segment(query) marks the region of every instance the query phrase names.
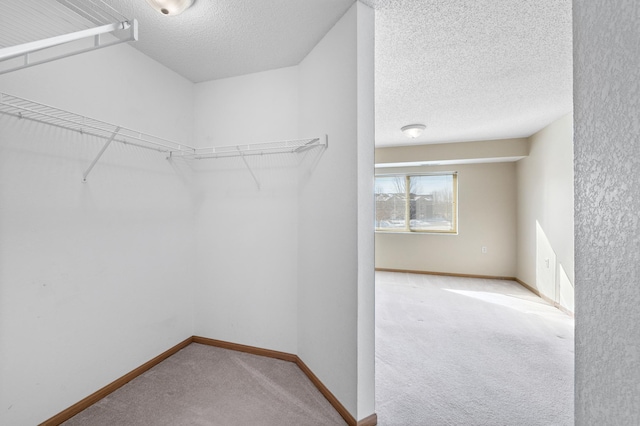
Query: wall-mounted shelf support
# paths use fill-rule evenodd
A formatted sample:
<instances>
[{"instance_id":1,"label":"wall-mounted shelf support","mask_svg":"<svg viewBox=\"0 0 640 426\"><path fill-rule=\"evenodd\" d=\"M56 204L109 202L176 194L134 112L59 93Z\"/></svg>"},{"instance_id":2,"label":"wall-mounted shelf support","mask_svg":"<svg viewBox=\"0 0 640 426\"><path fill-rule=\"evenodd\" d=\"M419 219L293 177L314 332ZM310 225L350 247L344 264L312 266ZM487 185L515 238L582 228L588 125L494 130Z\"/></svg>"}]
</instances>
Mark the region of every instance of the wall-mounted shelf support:
<instances>
[{"instance_id":1,"label":"wall-mounted shelf support","mask_svg":"<svg viewBox=\"0 0 640 426\"><path fill-rule=\"evenodd\" d=\"M85 172L84 171L82 182L85 183L87 182L87 177L95 165L104 153L108 147L115 138L121 128L117 127L110 137L106 142L102 148L92 162Z\"/></svg>"},{"instance_id":2,"label":"wall-mounted shelf support","mask_svg":"<svg viewBox=\"0 0 640 426\"><path fill-rule=\"evenodd\" d=\"M321 137L283 141L251 144L200 148L196 148L193 157L198 160L240 157L250 173L257 186L258 190L262 189L260 183L252 168L247 160L248 156L262 156L276 154L281 154L298 155L315 148L327 148L328 144L328 138L326 134Z\"/></svg>"},{"instance_id":3,"label":"wall-mounted shelf support","mask_svg":"<svg viewBox=\"0 0 640 426\"><path fill-rule=\"evenodd\" d=\"M258 190L260 190L260 184L257 178L247 161L245 157L245 156L240 149L240 147L237 147L238 151L239 152L242 159L242 160L249 171L255 182L257 186Z\"/></svg>"},{"instance_id":4,"label":"wall-mounted shelf support","mask_svg":"<svg viewBox=\"0 0 640 426\"><path fill-rule=\"evenodd\" d=\"M321 138L317 138L310 140L304 144L300 146L293 151L296 153L301 153L309 150L314 148L318 146L322 146L325 148L329 147L328 146L328 137L326 134Z\"/></svg>"}]
</instances>

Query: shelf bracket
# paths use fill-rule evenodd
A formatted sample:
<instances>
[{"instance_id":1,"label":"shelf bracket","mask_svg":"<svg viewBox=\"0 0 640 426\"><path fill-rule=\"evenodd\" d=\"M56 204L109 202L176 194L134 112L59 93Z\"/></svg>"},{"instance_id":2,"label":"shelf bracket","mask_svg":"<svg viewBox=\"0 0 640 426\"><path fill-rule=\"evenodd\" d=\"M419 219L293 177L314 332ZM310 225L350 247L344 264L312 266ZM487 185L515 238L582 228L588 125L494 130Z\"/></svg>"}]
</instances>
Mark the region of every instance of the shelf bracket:
<instances>
[{"instance_id":1,"label":"shelf bracket","mask_svg":"<svg viewBox=\"0 0 640 426\"><path fill-rule=\"evenodd\" d=\"M85 183L87 182L87 177L95 165L104 153L108 147L115 138L119 131L120 131L121 127L117 127L105 144L84 173L82 182Z\"/></svg>"},{"instance_id":2,"label":"shelf bracket","mask_svg":"<svg viewBox=\"0 0 640 426\"><path fill-rule=\"evenodd\" d=\"M244 153L240 150L240 147L236 147L245 165L249 171L255 182L257 186L258 190L260 190L261 189L260 184L256 176L250 166L246 160Z\"/></svg>"},{"instance_id":3,"label":"shelf bracket","mask_svg":"<svg viewBox=\"0 0 640 426\"><path fill-rule=\"evenodd\" d=\"M314 138L305 144L301 146L294 150L295 153L301 153L307 151L316 147L321 146L326 149L328 146L328 137L326 134L322 137ZM325 140L321 142L321 139Z\"/></svg>"}]
</instances>

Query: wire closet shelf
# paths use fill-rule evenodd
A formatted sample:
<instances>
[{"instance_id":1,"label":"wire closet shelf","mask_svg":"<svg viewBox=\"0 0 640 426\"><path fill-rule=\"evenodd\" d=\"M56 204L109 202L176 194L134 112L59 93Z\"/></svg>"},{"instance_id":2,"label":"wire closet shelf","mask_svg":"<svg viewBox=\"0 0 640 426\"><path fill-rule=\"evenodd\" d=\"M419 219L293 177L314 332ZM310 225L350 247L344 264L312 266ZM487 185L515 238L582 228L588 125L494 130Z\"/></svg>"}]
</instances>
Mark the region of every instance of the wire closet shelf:
<instances>
[{"instance_id":1,"label":"wire closet shelf","mask_svg":"<svg viewBox=\"0 0 640 426\"><path fill-rule=\"evenodd\" d=\"M4 13L10 18L6 20L7 25L0 29L0 70L1 74L129 41L136 41L138 37L137 21L124 16L102 0L23 0L19 2L0 0L0 4L6 6ZM116 142L165 153L168 159L178 156L197 160L236 157L241 157L259 186L258 182L245 157L249 156L292 153L297 154L305 152L315 147L327 147L327 137L302 139L274 142L199 148L103 121L34 101L0 92L0 113L21 119L25 119L105 139L105 143L83 176L83 182L111 143ZM94 40L89 47L78 46L67 53L39 56L53 47L88 40Z\"/></svg>"},{"instance_id":2,"label":"wire closet shelf","mask_svg":"<svg viewBox=\"0 0 640 426\"><path fill-rule=\"evenodd\" d=\"M61 109L8 94L0 92L0 113L12 116L21 119L25 119L105 139L109 139L113 137L113 141L170 154L176 152L193 155L195 149L187 145L175 142L156 136L112 124Z\"/></svg>"},{"instance_id":3,"label":"wire closet shelf","mask_svg":"<svg viewBox=\"0 0 640 426\"><path fill-rule=\"evenodd\" d=\"M107 141L104 146L83 176L83 182L91 170L111 142L117 142L163 153L170 159L178 156L199 160L238 157L244 158L249 156L279 154L300 154L317 147L328 147L327 136L283 141L199 148L160 137L102 121L72 112L5 93L0 92L0 113L20 119L24 119L104 139Z\"/></svg>"},{"instance_id":4,"label":"wire closet shelf","mask_svg":"<svg viewBox=\"0 0 640 426\"><path fill-rule=\"evenodd\" d=\"M0 74L6 73L40 64L138 39L138 25L136 20L127 18L102 0L23 0L19 1L0 0L3 17L0 29ZM63 45L68 46L62 50L56 49Z\"/></svg>"},{"instance_id":5,"label":"wire closet shelf","mask_svg":"<svg viewBox=\"0 0 640 426\"><path fill-rule=\"evenodd\" d=\"M295 154L302 153L318 146L327 146L326 136L322 137L270 142L235 145L215 147L195 148L194 158L198 159L208 159L251 156L275 154Z\"/></svg>"}]
</instances>

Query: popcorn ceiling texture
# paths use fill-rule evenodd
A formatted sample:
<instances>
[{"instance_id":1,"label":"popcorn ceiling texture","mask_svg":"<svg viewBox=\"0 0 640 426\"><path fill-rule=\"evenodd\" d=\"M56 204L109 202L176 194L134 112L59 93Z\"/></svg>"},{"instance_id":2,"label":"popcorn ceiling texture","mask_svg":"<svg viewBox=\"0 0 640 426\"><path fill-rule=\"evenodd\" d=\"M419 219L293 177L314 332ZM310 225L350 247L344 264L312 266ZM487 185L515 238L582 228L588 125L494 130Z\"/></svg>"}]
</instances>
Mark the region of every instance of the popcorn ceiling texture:
<instances>
[{"instance_id":1,"label":"popcorn ceiling texture","mask_svg":"<svg viewBox=\"0 0 640 426\"><path fill-rule=\"evenodd\" d=\"M572 110L572 67L571 0L363 0L376 9L375 50L376 94L376 146L384 146L528 137ZM192 7L179 16L166 17L155 11L143 0L104 0L125 15L140 21L140 36L134 47L193 82L200 82L297 65L355 1L348 0L196 0ZM410 139L401 134L400 127L417 122L427 124L427 130L418 139Z\"/></svg>"},{"instance_id":2,"label":"popcorn ceiling texture","mask_svg":"<svg viewBox=\"0 0 640 426\"><path fill-rule=\"evenodd\" d=\"M576 0L574 4L575 70L575 164L576 312L576 425L640 425L640 125L640 3L636 0Z\"/></svg>"},{"instance_id":3,"label":"popcorn ceiling texture","mask_svg":"<svg viewBox=\"0 0 640 426\"><path fill-rule=\"evenodd\" d=\"M571 0L363 0L376 9L376 145L383 146L528 137L572 110ZM142 0L104 0L122 13L140 20L140 38L134 47L193 82L200 82L297 65L347 10L355 0L196 0L192 7L179 16L166 17L153 10ZM427 129L420 138L410 140L401 133L400 127L415 122L426 123Z\"/></svg>"},{"instance_id":4,"label":"popcorn ceiling texture","mask_svg":"<svg viewBox=\"0 0 640 426\"><path fill-rule=\"evenodd\" d=\"M514 138L529 136L572 110L572 55L571 0L420 0L367 0L376 10L376 145L383 146ZM421 137L411 140L401 134L401 126L416 122L426 124L427 128Z\"/></svg>"},{"instance_id":5,"label":"popcorn ceiling texture","mask_svg":"<svg viewBox=\"0 0 640 426\"><path fill-rule=\"evenodd\" d=\"M135 48L193 82L199 82L296 65L301 61L344 14L355 0L196 0L193 6L180 15L167 17L152 9L145 0L104 0L125 16L139 20L139 41L133 44Z\"/></svg>"}]
</instances>

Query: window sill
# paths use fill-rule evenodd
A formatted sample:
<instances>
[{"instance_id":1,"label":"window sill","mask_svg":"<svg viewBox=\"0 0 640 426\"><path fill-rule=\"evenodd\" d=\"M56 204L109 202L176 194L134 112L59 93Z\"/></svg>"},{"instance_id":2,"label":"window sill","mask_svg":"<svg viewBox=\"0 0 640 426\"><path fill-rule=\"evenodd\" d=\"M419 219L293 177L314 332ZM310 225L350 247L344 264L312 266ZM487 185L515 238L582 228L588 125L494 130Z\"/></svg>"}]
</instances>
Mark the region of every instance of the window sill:
<instances>
[{"instance_id":1,"label":"window sill","mask_svg":"<svg viewBox=\"0 0 640 426\"><path fill-rule=\"evenodd\" d=\"M389 234L396 234L419 235L442 236L454 236L460 234L457 232L440 232L418 231L383 231L375 230L375 234L382 234L380 235Z\"/></svg>"}]
</instances>

